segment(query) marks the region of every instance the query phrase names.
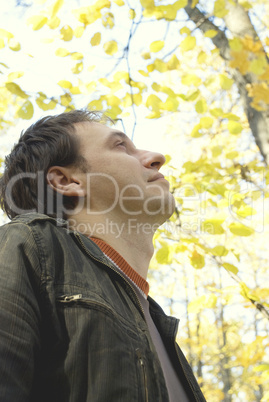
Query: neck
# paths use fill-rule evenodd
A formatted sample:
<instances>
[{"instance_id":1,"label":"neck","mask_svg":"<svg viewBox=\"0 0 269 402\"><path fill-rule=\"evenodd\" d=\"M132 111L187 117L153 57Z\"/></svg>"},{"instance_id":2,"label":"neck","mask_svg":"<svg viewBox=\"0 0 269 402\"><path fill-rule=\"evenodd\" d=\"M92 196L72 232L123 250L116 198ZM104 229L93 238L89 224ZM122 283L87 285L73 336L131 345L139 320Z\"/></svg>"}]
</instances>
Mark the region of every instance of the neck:
<instances>
[{"instance_id":1,"label":"neck","mask_svg":"<svg viewBox=\"0 0 269 402\"><path fill-rule=\"evenodd\" d=\"M85 216L83 213L69 218L69 223L72 228L88 236L98 238L104 241L116 250L129 264L135 271L145 279L147 278L149 264L154 251L152 239L153 239L154 232L161 223L142 221L137 219L137 217L128 217L128 219L121 219L110 216L97 215Z\"/></svg>"}]
</instances>

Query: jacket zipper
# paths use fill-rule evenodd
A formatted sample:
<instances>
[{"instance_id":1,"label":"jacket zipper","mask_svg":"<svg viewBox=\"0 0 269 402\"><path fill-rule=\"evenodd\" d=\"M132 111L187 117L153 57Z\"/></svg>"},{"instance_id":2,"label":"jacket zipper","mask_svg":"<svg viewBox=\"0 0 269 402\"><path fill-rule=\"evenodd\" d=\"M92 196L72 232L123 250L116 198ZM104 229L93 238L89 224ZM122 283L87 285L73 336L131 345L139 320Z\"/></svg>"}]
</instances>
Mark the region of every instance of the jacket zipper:
<instances>
[{"instance_id":1,"label":"jacket zipper","mask_svg":"<svg viewBox=\"0 0 269 402\"><path fill-rule=\"evenodd\" d=\"M120 272L110 265L109 265L103 261L94 257L85 246L82 241L78 232L74 232L74 234L78 240L80 244L87 254L91 256L94 260L99 262L105 265L109 268L113 270L117 274L125 281L131 290L135 297L142 313L143 313L144 319L145 321L145 315L144 310L135 292L129 283L125 278ZM180 360L176 346L175 335L173 339L174 345L174 346L178 360L181 366L186 378L191 390L193 391L193 387L192 386L189 380L185 370ZM146 382L146 379L145 366L142 357L141 357L139 361L144 373L144 378ZM146 401L148 402L148 391L146 386L145 397L146 395ZM69 297L74 297L79 298L78 295L74 295ZM194 391L193 393L196 401L199 402L194 393Z\"/></svg>"},{"instance_id":2,"label":"jacket zipper","mask_svg":"<svg viewBox=\"0 0 269 402\"><path fill-rule=\"evenodd\" d=\"M145 402L148 402L148 392L147 379L145 367L144 360L143 361L141 350L138 348L137 350L136 348L136 352L140 366L142 370L144 383L145 395Z\"/></svg>"},{"instance_id":3,"label":"jacket zipper","mask_svg":"<svg viewBox=\"0 0 269 402\"><path fill-rule=\"evenodd\" d=\"M89 255L96 261L97 261L105 265L109 268L111 269L119 275L125 282L131 290L134 295L137 302L143 315L145 321L145 315L144 310L138 297L132 287L122 274L112 266L99 259L95 258L90 252L84 245L82 241L78 232L74 232L75 235L79 241L82 247L86 252Z\"/></svg>"},{"instance_id":4,"label":"jacket zipper","mask_svg":"<svg viewBox=\"0 0 269 402\"><path fill-rule=\"evenodd\" d=\"M78 300L82 298L82 294L77 294L75 295L63 295L57 298L57 300L64 303L68 303Z\"/></svg>"}]
</instances>

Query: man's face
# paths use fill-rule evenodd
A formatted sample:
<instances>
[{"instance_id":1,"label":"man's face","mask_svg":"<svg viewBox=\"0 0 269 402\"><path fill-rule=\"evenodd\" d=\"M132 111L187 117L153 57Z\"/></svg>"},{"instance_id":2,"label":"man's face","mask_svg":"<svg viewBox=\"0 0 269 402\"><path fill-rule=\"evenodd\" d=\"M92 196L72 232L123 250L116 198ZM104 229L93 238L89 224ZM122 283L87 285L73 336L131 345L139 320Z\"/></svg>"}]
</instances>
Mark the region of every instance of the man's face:
<instances>
[{"instance_id":1,"label":"man's face","mask_svg":"<svg viewBox=\"0 0 269 402\"><path fill-rule=\"evenodd\" d=\"M174 211L174 199L169 190L169 184L159 172L160 167L165 163L164 155L158 153L137 149L129 138L119 130L113 129L99 123L78 123L76 127L76 133L80 142L80 152L90 166L87 174L81 172L80 177L83 183L87 204L87 213L91 214L96 213L102 214L117 211L118 216L126 220L126 214L131 218L135 216L148 220L149 216L155 217L155 221L162 215L165 221Z\"/></svg>"}]
</instances>

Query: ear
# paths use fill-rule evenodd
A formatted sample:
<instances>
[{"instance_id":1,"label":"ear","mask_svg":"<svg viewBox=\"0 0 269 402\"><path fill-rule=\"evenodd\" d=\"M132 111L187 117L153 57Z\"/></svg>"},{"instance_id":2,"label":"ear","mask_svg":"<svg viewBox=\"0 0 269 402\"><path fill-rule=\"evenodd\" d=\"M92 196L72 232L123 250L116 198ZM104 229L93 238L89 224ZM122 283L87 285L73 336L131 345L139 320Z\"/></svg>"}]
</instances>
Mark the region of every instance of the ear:
<instances>
[{"instance_id":1,"label":"ear","mask_svg":"<svg viewBox=\"0 0 269 402\"><path fill-rule=\"evenodd\" d=\"M52 189L62 194L62 195L71 197L76 196L82 197L86 194L82 179L78 173L74 172L74 168L57 166L53 166L49 168L47 175L47 182Z\"/></svg>"}]
</instances>

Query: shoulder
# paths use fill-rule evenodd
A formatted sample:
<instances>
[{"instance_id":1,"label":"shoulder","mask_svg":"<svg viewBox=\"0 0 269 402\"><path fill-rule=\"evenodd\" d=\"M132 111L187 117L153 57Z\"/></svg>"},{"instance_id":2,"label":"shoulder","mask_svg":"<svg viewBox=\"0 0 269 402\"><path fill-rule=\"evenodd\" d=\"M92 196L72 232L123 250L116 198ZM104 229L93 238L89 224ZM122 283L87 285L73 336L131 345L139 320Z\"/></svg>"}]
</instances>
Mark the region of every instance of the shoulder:
<instances>
[{"instance_id":1,"label":"shoulder","mask_svg":"<svg viewBox=\"0 0 269 402\"><path fill-rule=\"evenodd\" d=\"M64 231L65 235L67 234L66 224L67 222L63 220L58 220L42 214L34 213L17 215L14 219L0 227L0 240L1 248L7 246L10 250L15 249L32 249L32 252L37 251L41 248L44 249L46 248L51 249L51 247L56 238Z\"/></svg>"}]
</instances>

